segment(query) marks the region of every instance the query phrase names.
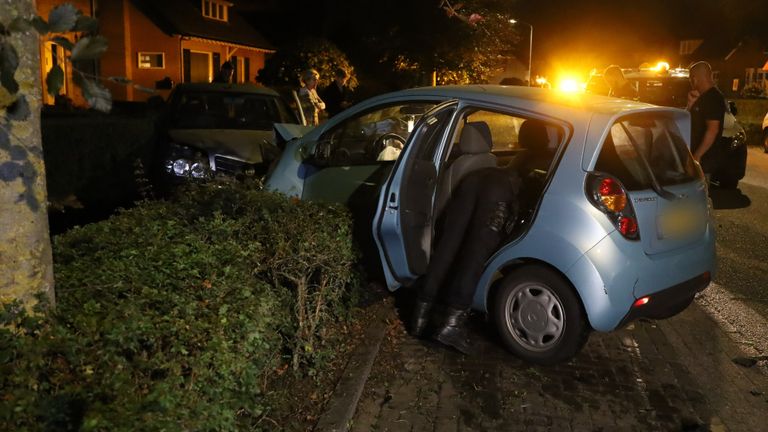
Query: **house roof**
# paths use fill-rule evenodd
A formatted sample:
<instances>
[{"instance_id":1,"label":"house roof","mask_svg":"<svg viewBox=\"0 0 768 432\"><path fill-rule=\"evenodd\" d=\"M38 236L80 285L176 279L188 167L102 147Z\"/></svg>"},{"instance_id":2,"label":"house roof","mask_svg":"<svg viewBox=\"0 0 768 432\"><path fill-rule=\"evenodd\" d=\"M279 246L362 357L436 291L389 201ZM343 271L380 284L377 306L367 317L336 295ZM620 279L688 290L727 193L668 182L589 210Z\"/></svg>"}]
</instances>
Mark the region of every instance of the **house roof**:
<instances>
[{"instance_id":1,"label":"house roof","mask_svg":"<svg viewBox=\"0 0 768 432\"><path fill-rule=\"evenodd\" d=\"M237 12L237 3L230 7L228 15L230 21L224 22L203 17L201 9L202 2L198 0L131 0L136 7L163 31L171 35L180 35L195 38L229 43L270 52L275 50L274 46L270 43Z\"/></svg>"}]
</instances>

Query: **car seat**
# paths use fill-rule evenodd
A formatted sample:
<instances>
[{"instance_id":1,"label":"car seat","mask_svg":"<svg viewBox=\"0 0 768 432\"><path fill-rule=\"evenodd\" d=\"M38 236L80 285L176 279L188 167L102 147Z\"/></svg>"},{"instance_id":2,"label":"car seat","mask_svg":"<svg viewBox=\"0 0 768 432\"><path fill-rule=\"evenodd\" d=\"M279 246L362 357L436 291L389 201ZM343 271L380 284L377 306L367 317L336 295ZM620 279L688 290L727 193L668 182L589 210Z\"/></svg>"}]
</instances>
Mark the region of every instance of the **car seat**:
<instances>
[{"instance_id":1,"label":"car seat","mask_svg":"<svg viewBox=\"0 0 768 432\"><path fill-rule=\"evenodd\" d=\"M449 165L442 177L439 185L436 200L435 217L439 217L452 194L464 176L473 171L484 168L497 166L497 158L491 153L492 145L492 139L490 129L486 122L479 121L465 123L461 133L458 145L460 153L459 157Z\"/></svg>"},{"instance_id":2,"label":"car seat","mask_svg":"<svg viewBox=\"0 0 768 432\"><path fill-rule=\"evenodd\" d=\"M518 171L522 177L536 176L537 177L546 175L552 161L554 154L549 145L549 136L545 123L535 119L527 119L521 124L518 136L518 144L524 151L515 158L511 163Z\"/></svg>"}]
</instances>

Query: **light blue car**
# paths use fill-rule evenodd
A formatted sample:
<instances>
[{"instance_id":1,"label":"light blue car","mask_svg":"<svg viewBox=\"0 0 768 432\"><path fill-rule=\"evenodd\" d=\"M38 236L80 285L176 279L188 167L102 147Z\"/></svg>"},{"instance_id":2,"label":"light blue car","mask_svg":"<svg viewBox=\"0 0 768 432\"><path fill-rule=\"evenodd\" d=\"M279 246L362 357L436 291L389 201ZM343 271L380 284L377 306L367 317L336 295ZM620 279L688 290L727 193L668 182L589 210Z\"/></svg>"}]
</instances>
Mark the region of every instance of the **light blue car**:
<instances>
[{"instance_id":1,"label":"light blue car","mask_svg":"<svg viewBox=\"0 0 768 432\"><path fill-rule=\"evenodd\" d=\"M267 188L304 199L344 202L353 210L361 242L366 236L377 250L389 290L411 285L425 274L435 242L434 228L455 186L468 172L492 165L504 166L517 157L526 157L521 173L520 211L510 234L487 263L476 288L473 307L490 315L508 349L527 361L546 364L567 360L581 350L591 330L608 332L640 317L665 318L683 311L692 301L695 294L708 286L716 266L714 226L704 176L689 152L690 116L684 110L586 94L571 94L545 89L497 86L446 86L407 90L375 97L351 108L300 137L288 140L282 156L266 182ZM458 141L463 127L468 122L486 122L492 133L490 148L478 148ZM517 140L521 125L528 121L539 124L541 141L533 143ZM279 127L282 137L291 137L291 128Z\"/></svg>"}]
</instances>

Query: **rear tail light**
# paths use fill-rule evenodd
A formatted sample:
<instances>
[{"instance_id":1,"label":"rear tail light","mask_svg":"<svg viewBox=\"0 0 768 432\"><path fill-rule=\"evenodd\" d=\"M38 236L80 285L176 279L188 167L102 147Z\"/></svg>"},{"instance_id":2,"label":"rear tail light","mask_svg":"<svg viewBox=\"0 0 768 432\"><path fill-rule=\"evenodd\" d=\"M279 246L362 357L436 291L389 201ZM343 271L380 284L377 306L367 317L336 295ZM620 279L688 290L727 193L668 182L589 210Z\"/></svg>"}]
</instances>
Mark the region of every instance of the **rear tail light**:
<instances>
[{"instance_id":1,"label":"rear tail light","mask_svg":"<svg viewBox=\"0 0 768 432\"><path fill-rule=\"evenodd\" d=\"M632 240L639 240L639 233L637 219L626 190L619 180L609 175L600 173L592 173L587 177L586 193L591 203L597 208L607 215L618 231L626 238Z\"/></svg>"},{"instance_id":2,"label":"rear tail light","mask_svg":"<svg viewBox=\"0 0 768 432\"><path fill-rule=\"evenodd\" d=\"M647 296L636 300L633 305L635 307L639 307L645 305L650 302L650 297L648 297Z\"/></svg>"}]
</instances>

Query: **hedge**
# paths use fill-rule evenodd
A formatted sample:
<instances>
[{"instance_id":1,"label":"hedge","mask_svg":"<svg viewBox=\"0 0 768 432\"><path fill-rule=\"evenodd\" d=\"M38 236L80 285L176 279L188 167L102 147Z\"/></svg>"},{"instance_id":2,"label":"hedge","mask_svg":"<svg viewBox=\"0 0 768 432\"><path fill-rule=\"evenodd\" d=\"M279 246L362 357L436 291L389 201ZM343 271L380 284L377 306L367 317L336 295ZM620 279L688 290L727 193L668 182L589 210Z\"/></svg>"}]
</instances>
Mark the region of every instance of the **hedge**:
<instances>
[{"instance_id":1,"label":"hedge","mask_svg":"<svg viewBox=\"0 0 768 432\"><path fill-rule=\"evenodd\" d=\"M335 351L325 343L329 324L346 319L352 300L354 250L351 237L351 222L346 210L339 207L297 201L241 186L191 189L175 202L146 202L102 222L71 230L55 239L54 249L57 307L31 316L16 304L5 305L0 320L0 381L4 393L0 401L0 430L107 430L111 431L210 430L260 430L259 421L270 409L264 386L291 363L296 374L307 376Z\"/></svg>"}]
</instances>

